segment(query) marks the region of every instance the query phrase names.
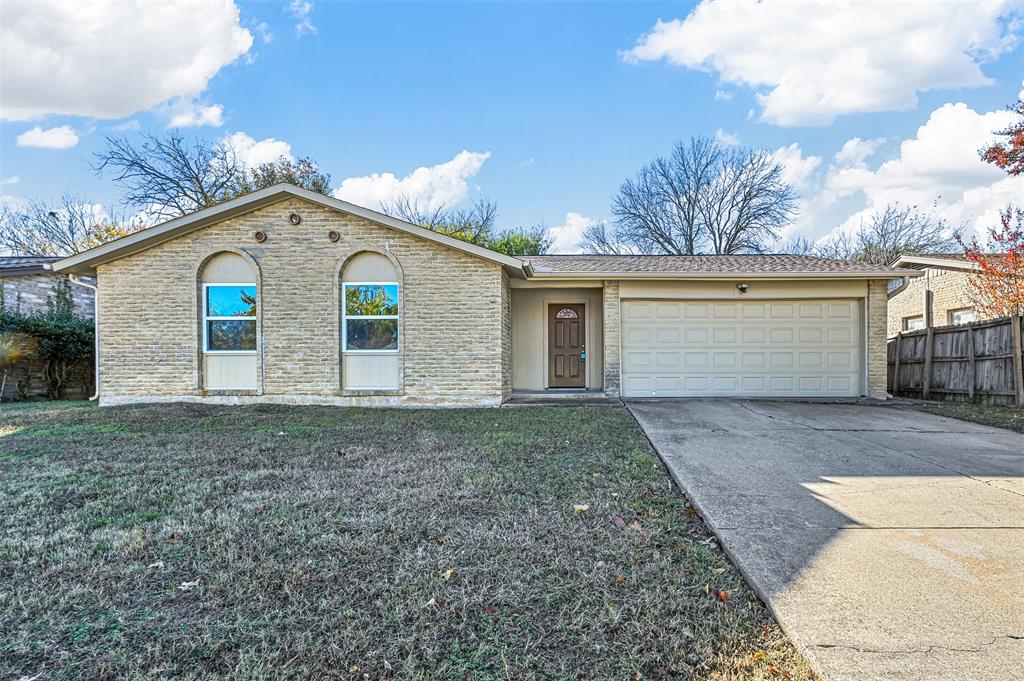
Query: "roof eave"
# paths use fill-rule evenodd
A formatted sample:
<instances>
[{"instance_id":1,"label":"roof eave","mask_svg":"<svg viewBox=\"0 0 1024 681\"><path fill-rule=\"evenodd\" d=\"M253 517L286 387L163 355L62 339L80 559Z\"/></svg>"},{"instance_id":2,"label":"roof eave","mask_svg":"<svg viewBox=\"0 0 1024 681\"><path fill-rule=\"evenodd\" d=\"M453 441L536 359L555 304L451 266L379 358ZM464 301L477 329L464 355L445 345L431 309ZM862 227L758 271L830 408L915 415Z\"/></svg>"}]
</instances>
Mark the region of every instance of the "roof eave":
<instances>
[{"instance_id":1,"label":"roof eave","mask_svg":"<svg viewBox=\"0 0 1024 681\"><path fill-rule=\"evenodd\" d=\"M783 272L654 272L605 272L537 271L528 278L532 280L555 279L651 279L674 280L687 279L691 280L724 279L734 280L741 279L889 279L921 277L923 272L916 270L887 269L877 270L836 272L819 271Z\"/></svg>"},{"instance_id":2,"label":"roof eave","mask_svg":"<svg viewBox=\"0 0 1024 681\"><path fill-rule=\"evenodd\" d=\"M293 197L303 199L343 212L358 216L384 226L498 263L512 273L524 273L524 261L432 231L404 221L331 197L287 184L278 184L185 216L171 220L52 263L53 271L63 271L94 276L96 265L133 254L198 229Z\"/></svg>"},{"instance_id":3,"label":"roof eave","mask_svg":"<svg viewBox=\"0 0 1024 681\"><path fill-rule=\"evenodd\" d=\"M947 269L961 271L977 271L981 268L975 263L970 261L931 257L919 256L902 256L893 263L893 267L911 267L928 268Z\"/></svg>"}]
</instances>

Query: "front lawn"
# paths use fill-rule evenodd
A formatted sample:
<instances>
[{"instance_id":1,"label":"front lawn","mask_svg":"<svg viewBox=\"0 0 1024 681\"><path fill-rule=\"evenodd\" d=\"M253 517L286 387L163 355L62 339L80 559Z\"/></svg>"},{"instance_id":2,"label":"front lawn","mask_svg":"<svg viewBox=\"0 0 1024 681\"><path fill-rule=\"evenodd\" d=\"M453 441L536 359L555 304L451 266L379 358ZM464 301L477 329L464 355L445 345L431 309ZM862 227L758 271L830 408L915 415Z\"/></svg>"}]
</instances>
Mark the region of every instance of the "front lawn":
<instances>
[{"instance_id":1,"label":"front lawn","mask_svg":"<svg viewBox=\"0 0 1024 681\"><path fill-rule=\"evenodd\" d=\"M136 678L602 678L810 678L808 667L678 493L628 413L619 407L541 407L494 410L372 410L307 407L148 406L100 409L89 405L0 406L0 669L5 679Z\"/></svg>"},{"instance_id":2,"label":"front lawn","mask_svg":"<svg viewBox=\"0 0 1024 681\"><path fill-rule=\"evenodd\" d=\"M929 413L1017 431L1024 432L1024 411L1011 406L975 404L962 402L914 401L906 403L910 408Z\"/></svg>"}]
</instances>

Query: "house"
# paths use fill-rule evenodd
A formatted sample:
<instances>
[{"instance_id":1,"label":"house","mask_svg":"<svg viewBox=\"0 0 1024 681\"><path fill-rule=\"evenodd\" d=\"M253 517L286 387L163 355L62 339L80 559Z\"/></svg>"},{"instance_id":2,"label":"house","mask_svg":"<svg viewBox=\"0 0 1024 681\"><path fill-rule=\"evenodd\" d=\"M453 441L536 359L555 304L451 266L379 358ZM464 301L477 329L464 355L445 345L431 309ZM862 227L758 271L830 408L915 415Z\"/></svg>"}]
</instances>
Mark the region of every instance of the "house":
<instances>
[{"instance_id":1,"label":"house","mask_svg":"<svg viewBox=\"0 0 1024 681\"><path fill-rule=\"evenodd\" d=\"M66 274L53 273L48 267L60 258L52 257L18 256L0 256L0 290L4 306L26 312L45 311L58 283L69 278ZM22 357L0 356L0 401L22 398L39 398L48 396L49 388L42 363ZM74 398L84 398L89 396L92 379L91 365L74 366L72 377L65 388L65 395ZM75 312L83 317L92 318L94 309L94 294L89 287L72 285L70 291Z\"/></svg>"},{"instance_id":2,"label":"house","mask_svg":"<svg viewBox=\"0 0 1024 681\"><path fill-rule=\"evenodd\" d=\"M888 336L895 336L898 332L916 330L928 327L967 323L983 317L982 313L975 308L971 293L970 276L980 268L962 254L945 254L913 255L900 256L893 264L894 268L916 270L922 275L917 278L894 281L889 292Z\"/></svg>"},{"instance_id":3,"label":"house","mask_svg":"<svg viewBox=\"0 0 1024 681\"><path fill-rule=\"evenodd\" d=\"M356 405L499 405L517 391L593 391L628 397L716 396L886 397L886 289L888 280L917 272L852 264L804 256L551 256L516 258L475 246L346 202L288 185L277 185L150 228L54 263L54 271L97 277L101 404L181 400L237 403L268 402Z\"/></svg>"},{"instance_id":4,"label":"house","mask_svg":"<svg viewBox=\"0 0 1024 681\"><path fill-rule=\"evenodd\" d=\"M13 308L20 303L22 311L28 312L35 310L41 311L47 309L47 300L53 296L54 288L58 281L67 279L67 275L52 272L47 266L61 259L56 257L16 256L0 256L0 288L3 292L5 304ZM94 299L93 292L86 287L72 286L71 292L76 314L89 318L93 317Z\"/></svg>"}]
</instances>

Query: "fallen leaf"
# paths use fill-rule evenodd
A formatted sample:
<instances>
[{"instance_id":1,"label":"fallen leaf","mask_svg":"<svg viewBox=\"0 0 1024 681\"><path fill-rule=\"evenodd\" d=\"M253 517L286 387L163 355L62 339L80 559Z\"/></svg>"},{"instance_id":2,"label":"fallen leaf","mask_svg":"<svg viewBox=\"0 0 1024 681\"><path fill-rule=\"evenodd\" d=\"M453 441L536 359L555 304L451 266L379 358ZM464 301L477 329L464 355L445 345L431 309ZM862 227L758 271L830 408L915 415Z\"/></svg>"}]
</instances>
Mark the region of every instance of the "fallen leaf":
<instances>
[{"instance_id":1,"label":"fallen leaf","mask_svg":"<svg viewBox=\"0 0 1024 681\"><path fill-rule=\"evenodd\" d=\"M575 513L582 513L589 510L590 506L587 504L577 504L573 506Z\"/></svg>"},{"instance_id":2,"label":"fallen leaf","mask_svg":"<svg viewBox=\"0 0 1024 681\"><path fill-rule=\"evenodd\" d=\"M193 581L186 581L179 585L178 589L183 591L187 591L192 589L198 586L200 582L198 579Z\"/></svg>"},{"instance_id":3,"label":"fallen leaf","mask_svg":"<svg viewBox=\"0 0 1024 681\"><path fill-rule=\"evenodd\" d=\"M621 529L626 525L622 517L616 514L613 518L613 523L617 529Z\"/></svg>"},{"instance_id":4,"label":"fallen leaf","mask_svg":"<svg viewBox=\"0 0 1024 681\"><path fill-rule=\"evenodd\" d=\"M713 571L717 574L722 574L727 570L724 568L715 568Z\"/></svg>"},{"instance_id":5,"label":"fallen leaf","mask_svg":"<svg viewBox=\"0 0 1024 681\"><path fill-rule=\"evenodd\" d=\"M160 560L155 561L157 562L152 563L147 566L149 568L155 568L159 569L164 567L164 561Z\"/></svg>"},{"instance_id":6,"label":"fallen leaf","mask_svg":"<svg viewBox=\"0 0 1024 681\"><path fill-rule=\"evenodd\" d=\"M182 535L178 532L174 532L169 536L167 541L178 541L182 539Z\"/></svg>"},{"instance_id":7,"label":"fallen leaf","mask_svg":"<svg viewBox=\"0 0 1024 681\"><path fill-rule=\"evenodd\" d=\"M443 577L445 582L449 582L455 574L455 569L450 568L443 573Z\"/></svg>"},{"instance_id":8,"label":"fallen leaf","mask_svg":"<svg viewBox=\"0 0 1024 681\"><path fill-rule=\"evenodd\" d=\"M765 652L761 651L757 651L753 653L752 658L755 661L760 661L767 660L768 656Z\"/></svg>"},{"instance_id":9,"label":"fallen leaf","mask_svg":"<svg viewBox=\"0 0 1024 681\"><path fill-rule=\"evenodd\" d=\"M634 521L628 525L628 528L635 531L641 531L642 529L641 525L638 522Z\"/></svg>"},{"instance_id":10,"label":"fallen leaf","mask_svg":"<svg viewBox=\"0 0 1024 681\"><path fill-rule=\"evenodd\" d=\"M661 553L659 549L654 549L653 551L653 555L654 559L658 559L661 557Z\"/></svg>"},{"instance_id":11,"label":"fallen leaf","mask_svg":"<svg viewBox=\"0 0 1024 681\"><path fill-rule=\"evenodd\" d=\"M495 606L489 604L484 607L485 612L488 614L493 615L497 614L498 610Z\"/></svg>"},{"instance_id":12,"label":"fallen leaf","mask_svg":"<svg viewBox=\"0 0 1024 681\"><path fill-rule=\"evenodd\" d=\"M438 544L442 544L446 541L447 537L447 535L443 533L439 535L438 535L436 539L436 540Z\"/></svg>"},{"instance_id":13,"label":"fallen leaf","mask_svg":"<svg viewBox=\"0 0 1024 681\"><path fill-rule=\"evenodd\" d=\"M696 510L692 507L687 506L682 513L687 517L691 518L696 516L697 514Z\"/></svg>"},{"instance_id":14,"label":"fallen leaf","mask_svg":"<svg viewBox=\"0 0 1024 681\"><path fill-rule=\"evenodd\" d=\"M352 665L349 669L349 673L355 674L359 672L359 667L355 665Z\"/></svg>"},{"instance_id":15,"label":"fallen leaf","mask_svg":"<svg viewBox=\"0 0 1024 681\"><path fill-rule=\"evenodd\" d=\"M614 586L615 588L619 588L622 583L623 583L625 579L623 575L618 575L620 576L617 576L614 582Z\"/></svg>"},{"instance_id":16,"label":"fallen leaf","mask_svg":"<svg viewBox=\"0 0 1024 681\"><path fill-rule=\"evenodd\" d=\"M722 602L726 602L729 600L727 592L723 590L721 590L717 592L717 596Z\"/></svg>"}]
</instances>

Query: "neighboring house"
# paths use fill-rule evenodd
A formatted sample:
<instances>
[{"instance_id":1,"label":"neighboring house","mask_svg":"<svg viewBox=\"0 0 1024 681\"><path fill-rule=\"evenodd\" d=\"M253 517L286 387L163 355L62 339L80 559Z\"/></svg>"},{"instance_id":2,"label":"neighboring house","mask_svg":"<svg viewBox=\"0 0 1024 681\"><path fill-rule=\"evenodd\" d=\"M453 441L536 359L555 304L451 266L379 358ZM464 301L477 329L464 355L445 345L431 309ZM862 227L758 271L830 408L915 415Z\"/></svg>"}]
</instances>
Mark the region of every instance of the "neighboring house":
<instances>
[{"instance_id":1,"label":"neighboring house","mask_svg":"<svg viewBox=\"0 0 1024 681\"><path fill-rule=\"evenodd\" d=\"M475 246L343 201L287 185L277 185L130 235L54 264L54 269L99 278L100 403L184 400L236 403L269 402L356 405L499 405L516 391L585 390L630 397L715 396L886 396L886 289L888 280L917 273L799 256L550 256L515 258Z\"/></svg>"},{"instance_id":2,"label":"neighboring house","mask_svg":"<svg viewBox=\"0 0 1024 681\"><path fill-rule=\"evenodd\" d=\"M12 308L20 303L22 311L47 310L47 299L52 297L55 285L59 280L67 279L67 275L53 272L47 267L61 258L54 257L17 256L0 256L0 286L3 290L5 303ZM94 306L94 295L90 289L72 284L71 291L76 313L92 319Z\"/></svg>"},{"instance_id":3,"label":"neighboring house","mask_svg":"<svg viewBox=\"0 0 1024 681\"><path fill-rule=\"evenodd\" d=\"M902 256L893 263L894 268L919 270L921 277L894 282L889 291L888 336L895 336L898 332L915 330L936 326L967 323L984 317L976 308L973 301L970 281L971 274L979 270L979 266L960 254L931 254L927 255Z\"/></svg>"},{"instance_id":4,"label":"neighboring house","mask_svg":"<svg viewBox=\"0 0 1024 681\"><path fill-rule=\"evenodd\" d=\"M47 310L47 300L53 297L55 284L69 276L51 271L47 266L60 259L53 257L18 256L0 256L0 284L5 305L26 312ZM24 359L12 360L0 357L0 400L9 400L19 397L38 398L47 396L47 384L41 363ZM91 364L86 364L76 368L66 388L66 396L83 398L90 396ZM70 289L76 313L92 319L94 307L94 296L91 289L73 284Z\"/></svg>"}]
</instances>

